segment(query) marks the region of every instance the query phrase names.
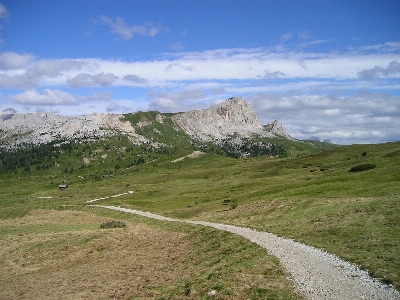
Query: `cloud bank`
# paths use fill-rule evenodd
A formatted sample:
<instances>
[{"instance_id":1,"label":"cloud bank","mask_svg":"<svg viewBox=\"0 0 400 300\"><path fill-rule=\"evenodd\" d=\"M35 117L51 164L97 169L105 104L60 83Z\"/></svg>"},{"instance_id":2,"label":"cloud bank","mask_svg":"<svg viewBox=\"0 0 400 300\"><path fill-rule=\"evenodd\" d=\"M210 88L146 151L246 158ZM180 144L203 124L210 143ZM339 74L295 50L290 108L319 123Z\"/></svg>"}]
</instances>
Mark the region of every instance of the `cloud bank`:
<instances>
[{"instance_id":1,"label":"cloud bank","mask_svg":"<svg viewBox=\"0 0 400 300\"><path fill-rule=\"evenodd\" d=\"M397 60L393 60L386 69L378 66L376 66L372 69L365 70L358 72L358 77L362 79L369 80L374 80L383 77L395 76L399 76L400 74L400 64Z\"/></svg>"},{"instance_id":2,"label":"cloud bank","mask_svg":"<svg viewBox=\"0 0 400 300\"><path fill-rule=\"evenodd\" d=\"M152 60L130 61L91 58L71 59L37 59L34 54L8 52L0 53L0 86L3 90L2 95L3 108L19 104L22 110L38 108L52 110L52 107L66 107L69 114L91 113L93 109L102 112L130 112L129 109L152 110L171 112L205 108L234 96L242 96L252 104L263 123L269 123L276 119L282 122L290 134L297 138L305 139L313 135L339 143L366 142L379 142L400 139L399 125L400 107L400 43L392 42L368 47L352 48L347 53L337 54L286 50L280 46L276 48L243 48L219 49L196 52L165 53ZM135 35L152 35L151 26L140 29L129 26L123 21L104 17L102 21L123 38L131 38ZM284 34L281 39L282 43L295 39L303 41L309 39L308 32ZM371 54L371 49L380 50Z\"/></svg>"}]
</instances>

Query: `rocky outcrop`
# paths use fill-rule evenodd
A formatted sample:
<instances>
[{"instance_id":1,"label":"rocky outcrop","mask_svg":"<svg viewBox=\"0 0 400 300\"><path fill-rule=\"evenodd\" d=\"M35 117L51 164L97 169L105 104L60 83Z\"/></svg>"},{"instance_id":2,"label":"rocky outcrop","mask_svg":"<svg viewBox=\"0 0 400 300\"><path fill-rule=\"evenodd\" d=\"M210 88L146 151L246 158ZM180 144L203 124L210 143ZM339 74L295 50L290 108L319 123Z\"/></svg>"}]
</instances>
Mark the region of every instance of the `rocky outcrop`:
<instances>
[{"instance_id":1,"label":"rocky outcrop","mask_svg":"<svg viewBox=\"0 0 400 300\"><path fill-rule=\"evenodd\" d=\"M269 124L265 126L265 129L270 132L277 136L280 136L289 139L293 139L286 131L283 126L279 121L275 120L272 124Z\"/></svg>"},{"instance_id":2,"label":"rocky outcrop","mask_svg":"<svg viewBox=\"0 0 400 300\"><path fill-rule=\"evenodd\" d=\"M194 138L205 141L209 141L222 139L235 134L248 137L254 134L265 136L274 137L272 133L265 131L261 123L252 106L241 97L234 97L210 108L202 110L195 110L182 113L173 116L172 120L176 123L189 135Z\"/></svg>"},{"instance_id":3,"label":"rocky outcrop","mask_svg":"<svg viewBox=\"0 0 400 300\"><path fill-rule=\"evenodd\" d=\"M32 113L24 114L16 113L9 118L0 119L0 142L6 143L9 146L13 147L13 145L25 143L30 144L36 144L45 143L61 139L82 139L90 141L101 137L119 134L124 134L128 136L132 142L142 143L147 139L135 133L135 130L130 123L121 121L122 115L114 114L104 114L94 113L90 115L77 117L67 117L50 113ZM12 137L18 137L17 141Z\"/></svg>"}]
</instances>

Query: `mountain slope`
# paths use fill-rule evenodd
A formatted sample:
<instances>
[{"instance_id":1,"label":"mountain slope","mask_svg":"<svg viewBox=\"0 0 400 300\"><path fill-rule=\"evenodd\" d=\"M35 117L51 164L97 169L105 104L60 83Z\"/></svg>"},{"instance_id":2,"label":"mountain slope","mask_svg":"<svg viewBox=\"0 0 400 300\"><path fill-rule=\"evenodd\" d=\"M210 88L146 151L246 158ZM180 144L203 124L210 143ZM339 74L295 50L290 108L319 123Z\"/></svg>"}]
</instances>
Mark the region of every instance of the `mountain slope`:
<instances>
[{"instance_id":1,"label":"mountain slope","mask_svg":"<svg viewBox=\"0 0 400 300\"><path fill-rule=\"evenodd\" d=\"M160 133L164 131L163 127L168 127L171 135L171 130L176 133L183 132L192 139L204 142L215 142L221 139L225 139L233 135L237 135L248 138L256 135L269 138L278 137L291 138L277 121L270 125L263 126L251 105L240 97L234 97L208 109L191 111L174 114L165 114L157 112L142 113L142 112L125 115L115 114L104 114L94 113L88 116L72 117L63 116L52 113L33 113L23 114L17 113L12 109L6 109L1 113L0 124L0 143L11 148L24 143L29 144L39 144L46 143L61 139L78 139L88 141L92 141L101 137L122 134L127 135L132 143L146 143L150 139L157 144L157 136L151 133ZM145 128L152 128L146 132Z\"/></svg>"},{"instance_id":2,"label":"mountain slope","mask_svg":"<svg viewBox=\"0 0 400 300\"><path fill-rule=\"evenodd\" d=\"M144 142L147 140L136 134L130 123L121 121L122 115L114 114L102 114L94 113L88 116L72 117L63 116L52 113L32 113L24 114L16 113L10 117L0 120L0 142L12 148L13 147L23 143L30 144L42 144L63 139L82 139L90 141L106 136L114 135L121 133L128 135L133 142Z\"/></svg>"},{"instance_id":3,"label":"mountain slope","mask_svg":"<svg viewBox=\"0 0 400 300\"><path fill-rule=\"evenodd\" d=\"M272 132L265 131L259 119L251 105L240 97L235 97L223 102L208 109L191 111L174 115L171 119L175 122L189 135L194 138L204 141L210 141L217 139L225 138L236 133L243 136L250 136L254 134L258 134L267 137L272 137L276 136Z\"/></svg>"}]
</instances>

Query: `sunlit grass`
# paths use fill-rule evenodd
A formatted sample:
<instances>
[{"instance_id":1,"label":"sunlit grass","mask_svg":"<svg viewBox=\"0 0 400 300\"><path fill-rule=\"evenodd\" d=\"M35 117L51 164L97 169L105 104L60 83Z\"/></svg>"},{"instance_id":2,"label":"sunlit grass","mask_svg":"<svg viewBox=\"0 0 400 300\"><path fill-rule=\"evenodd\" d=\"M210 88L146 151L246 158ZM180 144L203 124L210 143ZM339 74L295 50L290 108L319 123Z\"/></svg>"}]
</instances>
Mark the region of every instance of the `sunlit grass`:
<instances>
[{"instance_id":1,"label":"sunlit grass","mask_svg":"<svg viewBox=\"0 0 400 300\"><path fill-rule=\"evenodd\" d=\"M97 158L91 162L92 166L68 173L61 172L65 166L40 171L32 170L30 175L18 170L18 174L3 174L0 179L1 190L0 199L0 219L19 218L38 208L52 208L70 206L76 209L85 209L85 201L102 198L97 204L117 205L149 211L177 218L191 218L231 223L277 233L329 251L360 265L385 282L392 282L399 290L400 266L396 257L400 257L400 223L400 142L377 145L357 145L342 147L309 155L304 154L286 159L271 159L264 157L248 159L234 159L210 153L191 159L187 158L174 164L170 161L189 154L192 150L184 149L169 155L159 155L155 161L149 161L155 155L145 156L147 163L126 170L114 169L114 179L93 180L93 174L101 175L119 162L114 156L118 150L111 148L108 159ZM375 164L376 168L360 172L349 172L352 167L363 164ZM237 201L238 207L234 209L222 204L227 199ZM64 181L69 182L69 189L59 192L58 185ZM59 159L63 162L73 161L72 155ZM263 288L252 290L256 294L263 294ZM110 196L128 192L132 193L114 198Z\"/></svg>"}]
</instances>

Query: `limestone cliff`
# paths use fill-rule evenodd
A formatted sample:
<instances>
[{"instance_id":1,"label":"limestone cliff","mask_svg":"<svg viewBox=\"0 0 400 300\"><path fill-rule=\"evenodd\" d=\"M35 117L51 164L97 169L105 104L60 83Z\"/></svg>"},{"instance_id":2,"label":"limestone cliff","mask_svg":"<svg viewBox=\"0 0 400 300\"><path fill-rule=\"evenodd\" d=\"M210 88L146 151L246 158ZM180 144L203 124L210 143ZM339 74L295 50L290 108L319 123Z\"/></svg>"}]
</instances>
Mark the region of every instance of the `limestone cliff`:
<instances>
[{"instance_id":1,"label":"limestone cliff","mask_svg":"<svg viewBox=\"0 0 400 300\"><path fill-rule=\"evenodd\" d=\"M195 110L182 113L173 116L172 120L178 124L186 133L194 138L207 141L224 138L230 135L237 134L248 137L254 134L258 134L264 136L272 137L275 134L265 131L261 123L252 106L241 97L233 97L219 104L204 110Z\"/></svg>"}]
</instances>

